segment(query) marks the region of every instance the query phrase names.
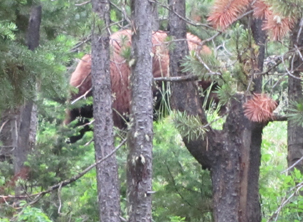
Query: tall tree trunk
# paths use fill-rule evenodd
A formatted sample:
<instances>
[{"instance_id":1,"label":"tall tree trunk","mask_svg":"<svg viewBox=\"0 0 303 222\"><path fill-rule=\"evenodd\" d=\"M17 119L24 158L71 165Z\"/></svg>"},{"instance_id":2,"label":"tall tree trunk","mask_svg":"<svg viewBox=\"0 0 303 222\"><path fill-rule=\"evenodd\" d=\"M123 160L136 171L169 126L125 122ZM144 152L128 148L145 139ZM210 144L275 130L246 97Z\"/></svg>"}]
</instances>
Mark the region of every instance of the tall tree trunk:
<instances>
[{"instance_id":1,"label":"tall tree trunk","mask_svg":"<svg viewBox=\"0 0 303 222\"><path fill-rule=\"evenodd\" d=\"M251 141L249 157L249 168L247 172L250 179L247 185L247 191L248 189L247 197L248 201L246 202L247 206L247 213L248 221L261 221L261 208L259 196L259 179L261 160L261 148L262 138L263 124L253 123L251 125ZM265 30L262 30L263 20L259 19L253 19L251 27L254 39L259 48L258 53L256 60L257 61L255 73L260 73L263 71L263 67L265 56L266 33ZM258 76L260 77L254 78L254 93L262 93L262 76Z\"/></svg>"},{"instance_id":2,"label":"tall tree trunk","mask_svg":"<svg viewBox=\"0 0 303 222\"><path fill-rule=\"evenodd\" d=\"M303 62L301 56L299 55L303 53L303 50L300 50L300 54L296 52L296 55L291 59L290 70L293 74L293 76L288 75L288 96L289 102L297 102L302 103L302 81L300 81L300 74L303 70L302 68ZM288 119L288 165L291 166L299 159L303 156L303 136L302 138L303 127L295 122ZM296 25L291 34L291 42L290 47L292 50L295 46L298 47L298 51L303 45L303 32L299 29L303 28L299 24L303 22L298 21ZM301 161L295 166L303 172L303 161Z\"/></svg>"},{"instance_id":3,"label":"tall tree trunk","mask_svg":"<svg viewBox=\"0 0 303 222\"><path fill-rule=\"evenodd\" d=\"M258 50L257 63L257 70L254 71L259 73L263 71L263 67L265 56L266 33L266 31L261 29L263 28L262 27L264 20L260 19L252 19L251 29L252 31L253 37L255 41L259 48ZM263 92L262 91L262 75L258 76L259 77L254 78L254 92L259 93Z\"/></svg>"},{"instance_id":4,"label":"tall tree trunk","mask_svg":"<svg viewBox=\"0 0 303 222\"><path fill-rule=\"evenodd\" d=\"M198 91L196 85L192 82L172 82L171 85L171 98L170 100L172 108L183 112L184 110L189 115L198 115L200 118L202 123L205 124L207 121L201 102L198 95ZM170 36L174 39L186 39L186 23L177 16L180 15L185 15L185 1L177 0L168 0L170 9L169 16L169 31ZM187 75L187 73L182 72L181 62L185 57L188 53L188 47L187 42L183 41L177 41L173 43L172 50L169 51L170 62L169 67L170 72L170 76L176 76ZM189 141L184 137L184 141L187 148L202 166L204 168L210 168L213 161L210 150L206 149L206 140ZM215 131L211 131L209 134L215 134ZM201 149L195 149L198 145ZM211 139L214 138L214 135L209 138Z\"/></svg>"},{"instance_id":5,"label":"tall tree trunk","mask_svg":"<svg viewBox=\"0 0 303 222\"><path fill-rule=\"evenodd\" d=\"M14 159L14 165L15 179L17 176L23 179L26 179L28 172L28 168L24 164L27 159L27 157L33 147L35 143L37 123L37 109L32 98L20 108L20 112L12 122L13 143L15 148L13 153ZM39 46L40 32L40 26L42 15L42 8L39 4L38 6L33 6L31 12L27 34L27 42L29 50L33 51ZM21 187L16 187L16 191L17 195L21 190Z\"/></svg>"},{"instance_id":6,"label":"tall tree trunk","mask_svg":"<svg viewBox=\"0 0 303 222\"><path fill-rule=\"evenodd\" d=\"M258 126L254 123L251 122L244 116L242 107L247 98L243 95L238 95L230 102L230 109L233 111L229 113L220 138L222 142L219 146L212 146L208 148L221 153L216 156L216 161L211 168L213 186L214 204L214 213L215 221L250 221L254 222L261 221L260 206L258 199L259 193L255 186L250 186L251 183L256 184L258 181L259 165L253 165L250 157L253 152L259 152L261 144L261 138L257 130L262 131L262 126Z\"/></svg>"},{"instance_id":7,"label":"tall tree trunk","mask_svg":"<svg viewBox=\"0 0 303 222\"><path fill-rule=\"evenodd\" d=\"M152 173L152 151L153 129L153 109L152 86L152 59L151 55L152 49L152 2L145 0L132 0L131 4L133 27L132 44L133 50L132 55L134 63L132 66L131 85L131 94L132 98L131 107L131 115L130 130L128 136L128 140L129 152L127 164L128 203L129 221L133 222L152 221L151 208Z\"/></svg>"},{"instance_id":8,"label":"tall tree trunk","mask_svg":"<svg viewBox=\"0 0 303 222\"><path fill-rule=\"evenodd\" d=\"M187 148L203 167L210 168L213 186L213 203L214 207L213 212L215 221L231 221L235 222L242 221L249 221L256 222L261 220L260 207L258 196L258 182L260 159L261 133L263 125L252 123L244 116L242 106L247 99L244 94L238 94L230 103L230 111L222 131L217 131L208 127L208 131L204 137L195 141L190 141L186 138L182 138ZM197 91L194 84L189 81L184 83L172 83L172 95L171 102L172 108L186 113L190 115L199 115L202 124L206 124L207 121L199 99ZM169 16L169 29L173 39L186 39L186 25L184 20L180 19L179 15L185 17L185 1L181 0L169 0L170 13ZM170 52L170 76L186 75L188 73L182 73L180 65L188 50L186 42L176 41L173 48ZM252 154L255 157L251 158Z\"/></svg>"},{"instance_id":9,"label":"tall tree trunk","mask_svg":"<svg viewBox=\"0 0 303 222\"><path fill-rule=\"evenodd\" d=\"M109 18L110 9L109 0L92 0L93 12L96 13L96 20L97 27L93 27L92 34L92 76L93 98L93 113L95 121L94 124L94 135L95 155L96 161L97 161L103 158L112 151L114 147L113 132L112 104L111 91L110 68L110 60L109 33L110 17ZM96 166L97 172L98 196L100 221L116 222L120 221L120 191L118 177L117 163L115 154Z\"/></svg>"},{"instance_id":10,"label":"tall tree trunk","mask_svg":"<svg viewBox=\"0 0 303 222\"><path fill-rule=\"evenodd\" d=\"M159 17L158 10L158 5L155 1L152 6L152 30L154 31L158 31L160 27Z\"/></svg>"}]
</instances>

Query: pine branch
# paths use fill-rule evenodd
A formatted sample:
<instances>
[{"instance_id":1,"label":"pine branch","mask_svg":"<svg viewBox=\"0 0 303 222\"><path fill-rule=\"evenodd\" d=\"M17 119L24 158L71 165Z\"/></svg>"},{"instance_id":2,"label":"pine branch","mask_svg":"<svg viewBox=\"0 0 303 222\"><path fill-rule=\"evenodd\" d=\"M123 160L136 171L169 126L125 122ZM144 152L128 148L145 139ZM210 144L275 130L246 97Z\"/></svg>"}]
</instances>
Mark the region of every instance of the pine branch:
<instances>
[{"instance_id":1,"label":"pine branch","mask_svg":"<svg viewBox=\"0 0 303 222\"><path fill-rule=\"evenodd\" d=\"M216 28L217 28L224 30L239 18L237 17L247 9L249 5L251 0L216 0L213 11L210 15L208 19L209 22Z\"/></svg>"},{"instance_id":2,"label":"pine branch","mask_svg":"<svg viewBox=\"0 0 303 222\"><path fill-rule=\"evenodd\" d=\"M262 0L258 0L252 5L253 11L254 9L253 16L256 18L263 19L268 18L269 15L272 14L272 10L270 10L270 6L263 1Z\"/></svg>"},{"instance_id":3,"label":"pine branch","mask_svg":"<svg viewBox=\"0 0 303 222\"><path fill-rule=\"evenodd\" d=\"M250 121L257 122L266 122L272 119L273 118L272 114L274 110L275 110L277 106L277 102L271 99L271 98L264 94L255 94L252 99L248 100L244 105L244 114Z\"/></svg>"},{"instance_id":4,"label":"pine branch","mask_svg":"<svg viewBox=\"0 0 303 222\"><path fill-rule=\"evenodd\" d=\"M263 29L268 31L269 34L271 39L275 41L278 41L282 39L294 26L296 20L295 19L295 18L288 17L282 18L284 17L277 15L279 14L270 14L265 21Z\"/></svg>"},{"instance_id":5,"label":"pine branch","mask_svg":"<svg viewBox=\"0 0 303 222\"><path fill-rule=\"evenodd\" d=\"M295 23L297 14L288 12L291 10L289 5L285 4L283 6L286 12L283 17L280 12L282 5L279 10L273 11L272 8L277 6L273 6L268 4L262 0L257 0L252 3L253 11L253 16L257 18L264 19L264 30L267 30L272 40L281 40L293 27ZM246 10L252 1L253 0L216 0L213 11L209 16L208 20L215 28L224 30L230 26L234 22L240 18L238 16Z\"/></svg>"},{"instance_id":6,"label":"pine branch","mask_svg":"<svg viewBox=\"0 0 303 222\"><path fill-rule=\"evenodd\" d=\"M264 19L263 29L268 31L269 34L272 40L277 41L282 39L293 27L296 20L295 16L291 13L286 13L283 17L279 11L280 10L273 10L277 6L271 4L271 5L267 4L269 3L262 0L258 0L253 4L254 13L253 15L257 18ZM286 11L290 10L287 8L285 8L285 12Z\"/></svg>"}]
</instances>

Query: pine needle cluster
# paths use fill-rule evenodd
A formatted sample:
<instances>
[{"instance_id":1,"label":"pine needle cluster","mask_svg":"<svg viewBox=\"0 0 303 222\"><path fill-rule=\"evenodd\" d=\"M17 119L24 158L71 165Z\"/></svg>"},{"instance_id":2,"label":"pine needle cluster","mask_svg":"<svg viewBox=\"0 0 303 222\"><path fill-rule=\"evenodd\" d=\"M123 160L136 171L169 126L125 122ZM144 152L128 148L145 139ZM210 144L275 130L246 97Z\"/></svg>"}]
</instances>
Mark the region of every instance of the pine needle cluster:
<instances>
[{"instance_id":1,"label":"pine needle cluster","mask_svg":"<svg viewBox=\"0 0 303 222\"><path fill-rule=\"evenodd\" d=\"M272 119L273 113L277 106L277 102L273 100L268 96L265 94L255 94L252 99L248 100L244 105L244 114L250 121L257 122L266 122Z\"/></svg>"},{"instance_id":2,"label":"pine needle cluster","mask_svg":"<svg viewBox=\"0 0 303 222\"><path fill-rule=\"evenodd\" d=\"M238 16L246 10L249 5L250 1L251 0L216 0L213 9L208 19L209 22L216 28L218 28L224 30L228 27L235 21L236 21Z\"/></svg>"},{"instance_id":3,"label":"pine needle cluster","mask_svg":"<svg viewBox=\"0 0 303 222\"><path fill-rule=\"evenodd\" d=\"M0 86L0 111L17 107L29 99L34 99L37 95L38 88L40 98L54 98L59 99L66 96L67 88L67 81L65 76L66 68L70 61L69 51L75 43L69 33L76 34L78 31L76 22L83 18L80 17L73 19L65 19L72 15L71 11L76 9L69 7L75 3L68 1L63 2L61 1L28 1L4 0L0 2ZM28 23L32 5L41 4L43 17L40 29L40 43L38 48L33 52L27 49L27 35ZM57 33L62 33L64 29L64 36ZM79 11L83 10L82 6Z\"/></svg>"},{"instance_id":4,"label":"pine needle cluster","mask_svg":"<svg viewBox=\"0 0 303 222\"><path fill-rule=\"evenodd\" d=\"M72 46L73 42L64 36L58 36L55 40L51 41L47 44L43 45L34 52L28 50L26 46L12 42L4 41L0 42L2 48L0 56L1 65L0 74L0 95L0 110L14 107L23 103L25 100L32 99L36 96L36 83L39 88L43 98L60 98L66 94L67 84L64 74L65 70L65 63L69 61L69 58L65 52Z\"/></svg>"},{"instance_id":5,"label":"pine needle cluster","mask_svg":"<svg viewBox=\"0 0 303 222\"><path fill-rule=\"evenodd\" d=\"M288 114L287 115L290 121L298 125L299 126L303 126L303 103L302 101L298 102L299 101L294 101L290 103L290 106L288 110Z\"/></svg>"},{"instance_id":6,"label":"pine needle cluster","mask_svg":"<svg viewBox=\"0 0 303 222\"><path fill-rule=\"evenodd\" d=\"M219 70L219 68L220 62L215 58L214 54L200 53L199 55L195 54L198 52L191 51L188 56L185 57L182 62L182 67L183 67L182 71L185 72L191 73L198 77L200 79L210 80L208 79L215 80L216 76L211 72L209 71L214 71ZM207 64L207 68L206 68L204 64ZM202 64L201 60L202 61L204 62Z\"/></svg>"},{"instance_id":7,"label":"pine needle cluster","mask_svg":"<svg viewBox=\"0 0 303 222\"><path fill-rule=\"evenodd\" d=\"M177 129L183 138L187 138L189 141L203 138L208 129L207 128L203 126L199 117L197 116L191 116L186 114L188 113L184 112L177 111L173 113L173 118L176 129Z\"/></svg>"},{"instance_id":8,"label":"pine needle cluster","mask_svg":"<svg viewBox=\"0 0 303 222\"><path fill-rule=\"evenodd\" d=\"M255 0L257 1L249 0L216 0L212 11L208 19L208 20L214 27L218 29L224 30L226 29L251 7L252 7L254 17L264 19L263 29L268 31L270 36L274 40L281 40L291 29L294 25L297 19L301 17L303 10L303 4L302 0L289 0L285 1L273 0Z\"/></svg>"}]
</instances>

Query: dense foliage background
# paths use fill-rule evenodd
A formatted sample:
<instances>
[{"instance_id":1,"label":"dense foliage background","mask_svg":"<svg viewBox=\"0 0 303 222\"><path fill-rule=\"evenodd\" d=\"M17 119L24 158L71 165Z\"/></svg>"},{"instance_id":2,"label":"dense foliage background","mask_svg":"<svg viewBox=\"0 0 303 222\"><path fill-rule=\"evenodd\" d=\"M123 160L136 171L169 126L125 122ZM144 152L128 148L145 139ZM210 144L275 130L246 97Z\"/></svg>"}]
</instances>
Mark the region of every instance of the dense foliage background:
<instances>
[{"instance_id":1,"label":"dense foliage background","mask_svg":"<svg viewBox=\"0 0 303 222\"><path fill-rule=\"evenodd\" d=\"M17 183L31 194L40 192L55 184L72 177L94 162L93 133L88 131L83 138L74 144L66 143L67 138L80 129L62 125L68 105L65 101L69 90L68 81L70 74L74 69L77 59L90 52L91 7L88 2L65 0L50 1L46 0L37 1L31 0L0 0L0 109L2 113L20 106L25 100L34 98L38 107L38 121L37 144L25 164L31 169L28 180ZM153 174L153 188L156 192L153 197L153 221L171 222L184 221L213 221L212 212L212 193L210 172L201 168L200 164L194 159L185 147L171 117L167 116L154 123ZM34 196L27 202L21 199L15 207L15 199L2 197L14 194L14 187L9 184L13 174L12 159L0 162L0 207L0 221L98 221L96 173L94 169L86 173L83 177L63 188L47 194L37 201ZM284 171L287 167L287 127L285 122L270 122L265 128L262 145L262 160L260 180L260 190L263 221L273 220L278 214L278 221L303 221L303 200L300 192L302 177L300 171L295 170L290 174ZM208 59L211 70L221 66L224 70L224 81L228 80L231 84L223 85L219 94L224 101L227 94L237 90L232 87L236 81L245 81L243 75L245 68L237 59L236 50L241 51L242 61L248 56L246 45L252 41L249 32L244 26L248 21L244 18L216 38L206 44L215 51ZM188 31L204 39L210 38L216 31L200 25L206 21L212 1L204 0L187 0L187 16L195 25L188 25ZM287 98L287 76L265 75L263 88L269 91L274 99L280 100L276 113L285 114L289 102ZM40 46L34 51L29 51L26 46L26 33L31 6L41 3L43 16L41 28ZM112 32L129 27L125 14L130 15L129 2L114 0L112 4L111 19L113 23L111 27ZM123 145L117 152L121 190L121 199L122 217L126 216L126 178L125 171L128 149ZM267 42L266 57L281 55L287 51L288 35L280 42ZM218 109L214 108L206 112L214 128L221 129L224 117L218 115ZM166 30L168 12L164 6L166 1L159 1L159 9L160 29ZM184 69L190 69L198 74L204 71L189 57L184 63ZM116 129L116 146L125 138L125 132ZM284 68L282 63L275 72L281 74ZM269 59L265 66L275 65ZM244 87L246 83L237 84L238 89ZM84 103L93 103L90 98Z\"/></svg>"}]
</instances>

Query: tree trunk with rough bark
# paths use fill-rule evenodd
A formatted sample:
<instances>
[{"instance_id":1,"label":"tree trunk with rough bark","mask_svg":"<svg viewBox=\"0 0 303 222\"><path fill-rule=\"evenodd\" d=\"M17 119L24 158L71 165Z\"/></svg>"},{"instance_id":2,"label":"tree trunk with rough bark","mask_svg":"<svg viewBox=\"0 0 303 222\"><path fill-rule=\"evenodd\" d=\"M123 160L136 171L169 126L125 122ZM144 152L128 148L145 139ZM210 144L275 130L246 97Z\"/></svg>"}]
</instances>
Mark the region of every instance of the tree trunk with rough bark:
<instances>
[{"instance_id":1,"label":"tree trunk with rough bark","mask_svg":"<svg viewBox=\"0 0 303 222\"><path fill-rule=\"evenodd\" d=\"M114 148L113 129L112 106L111 84L110 75L110 55L109 38L110 34L107 27L110 25L110 16L109 18L110 5L108 0L92 0L93 11L96 15L95 18L97 21L98 26L94 26L92 32L92 76L93 98L93 113L95 121L94 124L94 137L95 155L96 161L100 160L110 153L111 153ZM97 174L98 197L100 221L116 222L120 221L120 191L118 177L118 170L117 165L116 156L114 153L104 161L96 166Z\"/></svg>"},{"instance_id":2,"label":"tree trunk with rough bark","mask_svg":"<svg viewBox=\"0 0 303 222\"><path fill-rule=\"evenodd\" d=\"M293 76L288 75L288 96L289 102L297 102L301 103L303 98L302 91L302 82L300 79L300 73L303 71L302 66L303 62L300 54L296 52L296 54L290 61L290 71L293 72ZM299 125L295 122L291 120L288 120L288 165L291 166L300 159L303 155L303 136L302 138L303 127ZM302 20L298 21L291 34L291 40L290 49L294 48L295 46L299 48L303 46L303 32L298 30L300 30L302 24ZM303 161L296 164L296 169L297 168L303 171ZM301 54L303 53L303 50L300 50Z\"/></svg>"},{"instance_id":3,"label":"tree trunk with rough bark","mask_svg":"<svg viewBox=\"0 0 303 222\"><path fill-rule=\"evenodd\" d=\"M152 6L152 30L154 31L158 31L160 27L159 17L158 10L158 4L154 2Z\"/></svg>"},{"instance_id":4,"label":"tree trunk with rough bark","mask_svg":"<svg viewBox=\"0 0 303 222\"><path fill-rule=\"evenodd\" d=\"M128 136L128 140L129 152L127 164L127 179L128 189L127 193L128 201L128 205L129 221L133 222L152 221L151 208L152 173L152 151L153 129L153 118L152 75L152 59L151 55L152 49L152 3L148 1L136 0L132 0L131 5L133 26L132 27L132 62L133 60L131 79L131 94L132 98L131 107L130 130Z\"/></svg>"},{"instance_id":5,"label":"tree trunk with rough bark","mask_svg":"<svg viewBox=\"0 0 303 222\"><path fill-rule=\"evenodd\" d=\"M14 159L14 166L15 178L27 179L28 174L28 168L24 164L27 159L27 157L30 152L34 147L36 139L37 121L37 108L35 104L33 99L29 99L20 109L19 115L16 115L14 119L11 123L12 127L13 145L15 147L13 153ZM42 16L42 9L41 4L37 6L33 6L31 12L27 34L27 43L29 50L33 51L39 46L40 32L40 27ZM20 194L21 190L21 187L16 187L16 194Z\"/></svg>"},{"instance_id":6,"label":"tree trunk with rough bark","mask_svg":"<svg viewBox=\"0 0 303 222\"><path fill-rule=\"evenodd\" d=\"M261 208L259 195L257 195L259 192L259 179L261 160L261 152L262 134L264 125L257 123L251 123L251 133L252 143L250 148L249 159L250 165L248 173L250 180L248 184L247 203L247 207L248 211L247 213L248 221L261 221ZM255 73L260 73L263 71L263 67L265 56L266 32L262 28L263 20L259 19L253 19L251 27L252 32L255 43L259 46L258 53L256 60L257 62ZM262 93L262 76L253 79L254 83L254 93Z\"/></svg>"},{"instance_id":7,"label":"tree trunk with rough bark","mask_svg":"<svg viewBox=\"0 0 303 222\"><path fill-rule=\"evenodd\" d=\"M261 215L259 199L258 181L259 171L259 165L254 165L252 154L256 152L256 158L260 158L261 136L263 126L249 121L243 114L243 105L247 98L246 96L239 94L231 101L229 107L231 111L228 116L221 133L215 140L220 140L220 145L210 146L216 156L216 160L211 167L211 173L213 186L214 204L214 213L215 221L249 221L254 222L261 221Z\"/></svg>"},{"instance_id":8,"label":"tree trunk with rough bark","mask_svg":"<svg viewBox=\"0 0 303 222\"><path fill-rule=\"evenodd\" d=\"M183 138L186 147L202 166L202 167L210 169L213 186L213 213L215 221L220 222L226 221L227 222L249 221L254 222L261 221L261 217L258 188L258 181L260 161L261 136L264 125L250 122L244 115L243 110L243 104L250 98L243 94L238 94L230 101L229 108L230 111L224 125L223 130L219 131L208 127L208 132L201 138L191 142L187 138ZM199 116L202 124L206 124L207 120L201 105L195 85L189 81L184 83L172 83L171 105L173 109L181 111L191 115ZM169 16L169 26L170 34L173 39L186 39L186 24L179 16L185 17L185 1L181 0L169 0L170 13ZM179 76L188 74L182 72L181 62L188 52L187 43L180 41L176 41L170 52L170 76ZM260 63L259 70L264 65Z\"/></svg>"}]
</instances>

